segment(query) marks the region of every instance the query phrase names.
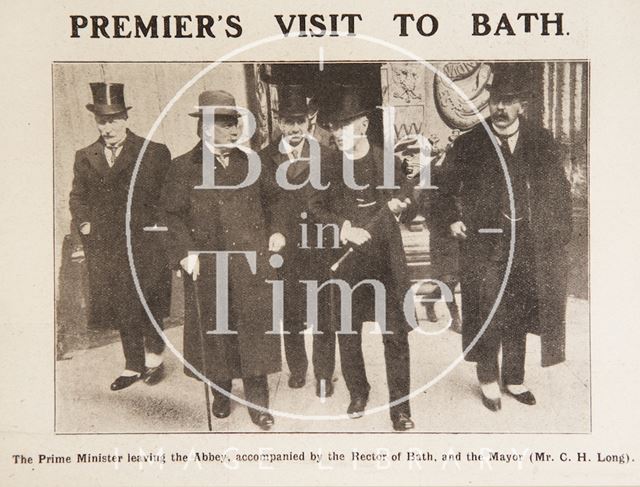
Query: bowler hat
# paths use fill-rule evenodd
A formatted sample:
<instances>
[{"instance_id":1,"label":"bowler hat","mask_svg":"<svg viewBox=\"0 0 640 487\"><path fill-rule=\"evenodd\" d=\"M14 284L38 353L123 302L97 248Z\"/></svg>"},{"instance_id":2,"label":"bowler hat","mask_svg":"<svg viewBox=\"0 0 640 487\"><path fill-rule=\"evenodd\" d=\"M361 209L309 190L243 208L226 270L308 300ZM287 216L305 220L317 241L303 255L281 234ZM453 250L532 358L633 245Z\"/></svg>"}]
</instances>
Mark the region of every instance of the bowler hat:
<instances>
[{"instance_id":1,"label":"bowler hat","mask_svg":"<svg viewBox=\"0 0 640 487\"><path fill-rule=\"evenodd\" d=\"M202 107L213 106L218 107L215 112L216 117L229 117L237 119L240 116L236 108L236 102L234 96L227 92L222 90L218 90L214 91L205 91L200 94L198 100L198 106L199 110L196 112L189 113L190 116L195 117L202 117Z\"/></svg>"},{"instance_id":2,"label":"bowler hat","mask_svg":"<svg viewBox=\"0 0 640 487\"><path fill-rule=\"evenodd\" d=\"M531 84L533 76L533 71L530 63L495 63L492 67L493 79L488 87L491 97L495 98L514 97L528 97L531 93Z\"/></svg>"},{"instance_id":3,"label":"bowler hat","mask_svg":"<svg viewBox=\"0 0 640 487\"><path fill-rule=\"evenodd\" d=\"M365 115L373 110L373 106L365 88L361 86L338 84L334 83L323 91L323 98L321 102L318 118L320 124L326 126L330 124L336 124L345 123L360 116Z\"/></svg>"},{"instance_id":4,"label":"bowler hat","mask_svg":"<svg viewBox=\"0 0 640 487\"><path fill-rule=\"evenodd\" d=\"M277 112L279 116L300 117L309 115L310 111L307 95L307 88L303 85L278 85L278 105Z\"/></svg>"},{"instance_id":5,"label":"bowler hat","mask_svg":"<svg viewBox=\"0 0 640 487\"><path fill-rule=\"evenodd\" d=\"M132 108L131 106L126 106L124 98L124 85L121 83L112 83L96 82L90 84L93 99L93 103L87 104L86 108L93 113L97 115L113 115L125 112Z\"/></svg>"}]
</instances>

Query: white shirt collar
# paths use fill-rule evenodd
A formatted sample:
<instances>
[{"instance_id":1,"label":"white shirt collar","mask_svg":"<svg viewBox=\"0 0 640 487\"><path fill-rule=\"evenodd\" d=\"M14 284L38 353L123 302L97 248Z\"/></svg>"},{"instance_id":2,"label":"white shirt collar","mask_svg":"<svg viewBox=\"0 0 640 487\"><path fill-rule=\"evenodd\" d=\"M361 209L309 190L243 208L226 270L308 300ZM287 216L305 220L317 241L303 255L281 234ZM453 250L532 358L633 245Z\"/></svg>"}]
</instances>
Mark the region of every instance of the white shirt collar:
<instances>
[{"instance_id":1,"label":"white shirt collar","mask_svg":"<svg viewBox=\"0 0 640 487\"><path fill-rule=\"evenodd\" d=\"M127 137L126 133L125 132L125 136L119 141L114 144L111 144L107 143L103 138L103 142L106 150L107 149L114 147L118 149L120 149L123 145Z\"/></svg>"},{"instance_id":2,"label":"white shirt collar","mask_svg":"<svg viewBox=\"0 0 640 487\"><path fill-rule=\"evenodd\" d=\"M228 157L229 151L223 152L220 147L215 147L206 140L203 140L203 142L207 148L216 158L224 168L227 168L229 164L229 159Z\"/></svg>"},{"instance_id":3,"label":"white shirt collar","mask_svg":"<svg viewBox=\"0 0 640 487\"><path fill-rule=\"evenodd\" d=\"M301 142L294 146L289 143L286 138L282 138L282 143L288 157L291 161L293 158L293 153L296 152L298 158L300 158L304 147L305 139L304 137Z\"/></svg>"},{"instance_id":4,"label":"white shirt collar","mask_svg":"<svg viewBox=\"0 0 640 487\"><path fill-rule=\"evenodd\" d=\"M357 154L355 151L346 153L344 154L350 159L356 161L364 158L369 152L371 147L367 137L365 138L358 149Z\"/></svg>"},{"instance_id":5,"label":"white shirt collar","mask_svg":"<svg viewBox=\"0 0 640 487\"><path fill-rule=\"evenodd\" d=\"M510 151L513 153L515 149L517 142L519 138L519 117L515 122L508 127L504 128L496 127L492 122L492 128L495 132L497 134L503 137L506 137L509 145ZM502 141L498 138L499 145L502 145Z\"/></svg>"}]
</instances>

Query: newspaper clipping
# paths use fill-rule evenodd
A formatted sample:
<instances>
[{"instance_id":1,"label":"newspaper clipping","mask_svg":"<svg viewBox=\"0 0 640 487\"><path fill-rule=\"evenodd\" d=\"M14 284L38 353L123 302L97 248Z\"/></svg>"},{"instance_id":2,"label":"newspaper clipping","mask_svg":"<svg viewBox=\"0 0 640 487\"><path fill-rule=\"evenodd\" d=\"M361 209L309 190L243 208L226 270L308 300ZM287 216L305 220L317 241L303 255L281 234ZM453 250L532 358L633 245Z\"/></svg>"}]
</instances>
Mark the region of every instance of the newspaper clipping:
<instances>
[{"instance_id":1,"label":"newspaper clipping","mask_svg":"<svg viewBox=\"0 0 640 487\"><path fill-rule=\"evenodd\" d=\"M66 2L6 5L2 22L5 83L4 251L3 402L0 473L4 485L629 485L640 484L638 433L637 280L633 256L637 220L635 97L638 3L546 1L530 5L505 1L369 3L343 0L316 5L294 2Z\"/></svg>"}]
</instances>

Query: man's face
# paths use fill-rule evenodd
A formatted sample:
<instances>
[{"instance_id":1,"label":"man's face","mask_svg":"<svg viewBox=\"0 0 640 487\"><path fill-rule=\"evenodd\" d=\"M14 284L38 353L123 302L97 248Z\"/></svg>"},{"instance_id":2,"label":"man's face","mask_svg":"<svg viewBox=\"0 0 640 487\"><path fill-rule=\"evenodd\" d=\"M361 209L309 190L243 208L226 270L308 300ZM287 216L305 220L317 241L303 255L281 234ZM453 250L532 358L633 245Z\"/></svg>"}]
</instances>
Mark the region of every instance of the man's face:
<instances>
[{"instance_id":1,"label":"man's face","mask_svg":"<svg viewBox=\"0 0 640 487\"><path fill-rule=\"evenodd\" d=\"M524 103L520 98L511 96L491 96L489 102L489 106L492 123L499 128L506 128L512 125L524 111Z\"/></svg>"},{"instance_id":2,"label":"man's face","mask_svg":"<svg viewBox=\"0 0 640 487\"><path fill-rule=\"evenodd\" d=\"M107 115L95 115L95 119L98 130L105 143L109 145L114 145L122 141L126 137L127 121L127 113L119 113L121 114Z\"/></svg>"},{"instance_id":3,"label":"man's face","mask_svg":"<svg viewBox=\"0 0 640 487\"><path fill-rule=\"evenodd\" d=\"M328 128L339 150L346 152L352 152L357 144L359 143L366 134L369 122L368 117L363 116L345 122L336 124L330 123L327 128Z\"/></svg>"},{"instance_id":4,"label":"man's face","mask_svg":"<svg viewBox=\"0 0 640 487\"><path fill-rule=\"evenodd\" d=\"M304 136L309 134L310 128L309 118L306 116L298 116L294 117L285 115L280 117L279 122L279 127L282 134L286 139L289 144L295 146L302 142Z\"/></svg>"},{"instance_id":5,"label":"man's face","mask_svg":"<svg viewBox=\"0 0 640 487\"><path fill-rule=\"evenodd\" d=\"M237 141L239 134L238 120L233 117L216 117L216 118L212 127L211 124L204 124L204 134L205 140L210 141L213 139L213 144L231 144Z\"/></svg>"}]
</instances>

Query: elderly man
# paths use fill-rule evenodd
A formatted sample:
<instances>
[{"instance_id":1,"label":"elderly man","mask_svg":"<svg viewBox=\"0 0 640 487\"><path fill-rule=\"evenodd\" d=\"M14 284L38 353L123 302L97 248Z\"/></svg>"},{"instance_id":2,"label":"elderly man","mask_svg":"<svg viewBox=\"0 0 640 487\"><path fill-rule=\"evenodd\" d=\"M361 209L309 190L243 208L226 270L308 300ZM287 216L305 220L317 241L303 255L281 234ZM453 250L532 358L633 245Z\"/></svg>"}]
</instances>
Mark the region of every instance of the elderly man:
<instances>
[{"instance_id":1,"label":"elderly man","mask_svg":"<svg viewBox=\"0 0 640 487\"><path fill-rule=\"evenodd\" d=\"M451 154L452 169L442 186L443 217L448 221L452 235L461 241L461 283L463 319L463 346L465 350L477 340L466 356L467 360L476 362L483 404L494 412L501 408L500 379L507 393L523 404L532 405L537 401L524 382L527 332L535 332L541 336L543 367L564 361L564 334L566 295L566 264L565 247L571 236L571 202L569 185L552 135L524 118L532 76L528 63L496 64L490 91L490 134L480 125L458 138ZM515 251L504 293L500 296L499 291L506 274L511 238L515 239ZM482 330L497 299L499 303L492 320ZM506 180L511 184L514 207L512 212ZM504 173L498 149L509 173ZM502 347L502 368L497 360Z\"/></svg>"},{"instance_id":2,"label":"elderly man","mask_svg":"<svg viewBox=\"0 0 640 487\"><path fill-rule=\"evenodd\" d=\"M326 190L316 192L311 201L311 212L318 221L338 225L343 254L346 248L354 249L340 264L333 277L348 282L353 291L352 330L339 330L338 335L342 371L351 399L347 412L351 418L362 417L369 397L370 386L367 379L362 348L362 322L382 318L384 352L389 393L390 413L393 427L397 432L414 428L408 398L410 391L410 369L408 333L411 329L404 316L403 301L409 286L408 271L398 221L411 221L412 191L399 166L394 168L395 178L402 186L400 190L383 189L383 151L370 143L367 134L372 106L365 98L365 90L356 86L337 85L326 90L327 98L321 106L320 121L330 131L342 158L328 168L330 187ZM374 313L379 307L371 285L363 280L376 280L384 286L385 315L381 317ZM343 176L343 164L353 167L353 181L347 181Z\"/></svg>"},{"instance_id":3,"label":"elderly man","mask_svg":"<svg viewBox=\"0 0 640 487\"><path fill-rule=\"evenodd\" d=\"M284 167L287 181L293 186L287 189L272 178L272 195L270 203L271 221L287 239L282 251L284 264L280 271L284 284L284 304L283 323L285 355L290 372L288 386L295 389L305 386L308 363L304 335L306 312L306 289L301 280L324 280L327 276L330 264L322 247L324 243L318 244L316 226L309 216L307 210L309 200L316 190L310 183L310 157L321 158L323 162L335 160L335 150L317 144L318 153L312 153L310 145L315 139L310 140L310 116L312 112L308 102L306 85L278 85L278 124L282 137L278 143L272 144L259 153L266 174L275 175L279 169ZM314 330L313 343L313 362L317 396L328 397L333 394L333 376L335 365L335 333L328 328L328 315L323 314L318 329ZM315 167L321 166L318 159Z\"/></svg>"},{"instance_id":4,"label":"elderly man","mask_svg":"<svg viewBox=\"0 0 640 487\"><path fill-rule=\"evenodd\" d=\"M129 107L124 103L124 85L116 83L90 83L94 102L85 106L93 114L100 137L92 144L76 153L73 184L70 196L70 209L74 223L79 229L88 264L90 307L89 328L119 327L125 359L124 370L111 385L111 390L122 390L142 378L149 384L156 384L163 376L162 355L164 342L148 318L136 291L128 259L125 232L125 217L127 209L127 199L133 171L145 141L127 128ZM158 225L158 202L161 185L171 160L169 151L165 145L149 142L142 157L134 187L131 214L131 241L136 273L146 301L159 326L168 314L170 297L171 275L164 254L161 242L153 232L145 232L145 228L152 228Z\"/></svg>"},{"instance_id":5,"label":"elderly man","mask_svg":"<svg viewBox=\"0 0 640 487\"><path fill-rule=\"evenodd\" d=\"M240 188L249 171L249 162L246 154L234 145L240 134L238 111L234 97L225 91L205 91L199 97L199 111L189 114L199 119L197 132L201 140L192 150L174 160L163 189L162 204L169 232L167 250L172 263L187 274L184 281L185 289L184 357L188 363L214 384L212 413L216 418L224 418L230 415L232 379L242 378L251 420L263 430L269 430L275 422L269 411L269 393L267 375L281 370L280 335L272 333L271 287L264 281L275 279L274 271L268 262L268 250L279 251L285 236L272 232L266 209L268 196L262 181ZM205 161L214 159L215 186L204 185ZM205 254L195 255L194 251L215 252L229 252L227 275L219 275L222 255ZM216 107L212 124L203 110L207 107ZM217 295L223 295L228 292L225 302L217 304ZM227 323L219 324L219 314L227 314ZM250 261L254 255L254 273ZM187 366L185 373L193 375Z\"/></svg>"}]
</instances>

